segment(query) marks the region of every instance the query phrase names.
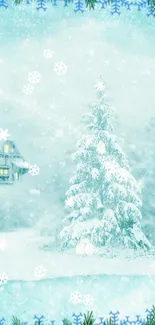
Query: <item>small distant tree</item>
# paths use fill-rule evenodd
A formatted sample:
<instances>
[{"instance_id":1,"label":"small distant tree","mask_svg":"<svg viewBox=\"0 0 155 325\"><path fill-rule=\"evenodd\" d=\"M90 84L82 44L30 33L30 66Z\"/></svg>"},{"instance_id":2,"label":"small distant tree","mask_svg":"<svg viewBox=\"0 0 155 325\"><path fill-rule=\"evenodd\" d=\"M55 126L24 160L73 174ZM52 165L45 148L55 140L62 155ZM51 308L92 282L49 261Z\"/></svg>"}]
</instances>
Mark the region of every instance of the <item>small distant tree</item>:
<instances>
[{"instance_id":1,"label":"small distant tree","mask_svg":"<svg viewBox=\"0 0 155 325\"><path fill-rule=\"evenodd\" d=\"M139 197L140 191L136 181L130 172L127 159L118 142L117 138L113 133L113 128L112 123L114 114L113 110L107 102L103 86L102 90L98 91L98 99L96 103L91 105L91 111L84 116L85 129L85 133L77 143L77 150L73 156L73 160L76 165L75 174L70 180L70 187L66 194L66 199L67 217L65 218L60 236L61 242L64 247L75 247L80 240L87 238L97 246L103 246L107 244L117 246L124 246L130 248L144 247L149 248L150 244L141 229L141 222L142 216L140 210L142 203Z\"/></svg>"}]
</instances>

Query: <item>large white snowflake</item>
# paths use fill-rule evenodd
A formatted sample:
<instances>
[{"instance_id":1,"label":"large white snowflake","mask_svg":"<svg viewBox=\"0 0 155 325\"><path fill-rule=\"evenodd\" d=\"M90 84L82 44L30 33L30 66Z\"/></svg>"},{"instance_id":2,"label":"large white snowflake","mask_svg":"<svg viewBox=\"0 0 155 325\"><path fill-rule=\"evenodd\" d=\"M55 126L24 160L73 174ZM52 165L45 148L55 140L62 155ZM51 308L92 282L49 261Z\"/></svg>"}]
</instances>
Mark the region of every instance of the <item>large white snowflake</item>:
<instances>
[{"instance_id":1,"label":"large white snowflake","mask_svg":"<svg viewBox=\"0 0 155 325\"><path fill-rule=\"evenodd\" d=\"M2 140L6 141L8 138L9 136L10 138L10 134L8 133L8 129L0 129L0 140Z\"/></svg>"},{"instance_id":2,"label":"large white snowflake","mask_svg":"<svg viewBox=\"0 0 155 325\"><path fill-rule=\"evenodd\" d=\"M35 176L39 175L40 169L41 168L36 165L31 165L29 168L29 174L30 172L31 176Z\"/></svg>"},{"instance_id":3,"label":"large white snowflake","mask_svg":"<svg viewBox=\"0 0 155 325\"><path fill-rule=\"evenodd\" d=\"M0 286L7 284L8 280L8 277L4 271L1 275L0 273Z\"/></svg>"},{"instance_id":4,"label":"large white snowflake","mask_svg":"<svg viewBox=\"0 0 155 325\"><path fill-rule=\"evenodd\" d=\"M35 273L35 277L39 278L40 279L44 277L46 272L46 269L42 266L38 266L37 268L36 266Z\"/></svg>"},{"instance_id":5,"label":"large white snowflake","mask_svg":"<svg viewBox=\"0 0 155 325\"><path fill-rule=\"evenodd\" d=\"M80 292L76 291L74 292L72 292L69 299L69 302L73 304L80 304L82 301L83 296L82 295Z\"/></svg>"},{"instance_id":6,"label":"large white snowflake","mask_svg":"<svg viewBox=\"0 0 155 325\"><path fill-rule=\"evenodd\" d=\"M55 71L58 75L62 75L66 73L67 71L67 66L64 62L60 61L62 62L55 63L54 68L54 73Z\"/></svg>"},{"instance_id":7,"label":"large white snowflake","mask_svg":"<svg viewBox=\"0 0 155 325\"><path fill-rule=\"evenodd\" d=\"M85 294L87 295L83 295L83 297L82 301L85 306L89 306L93 305L94 301L93 297L89 294Z\"/></svg>"},{"instance_id":8,"label":"large white snowflake","mask_svg":"<svg viewBox=\"0 0 155 325\"><path fill-rule=\"evenodd\" d=\"M33 72L30 72L28 76L28 80L30 83L31 84L36 84L40 82L41 78L41 77L40 73L36 71L31 71Z\"/></svg>"},{"instance_id":9,"label":"large white snowflake","mask_svg":"<svg viewBox=\"0 0 155 325\"><path fill-rule=\"evenodd\" d=\"M49 49L45 49L43 53L44 57L47 59L49 59L53 57L53 52Z\"/></svg>"},{"instance_id":10,"label":"large white snowflake","mask_svg":"<svg viewBox=\"0 0 155 325\"><path fill-rule=\"evenodd\" d=\"M95 89L99 90L97 91L101 91L105 90L105 86L103 82L99 81L95 86Z\"/></svg>"},{"instance_id":11,"label":"large white snowflake","mask_svg":"<svg viewBox=\"0 0 155 325\"><path fill-rule=\"evenodd\" d=\"M23 91L25 95L29 95L32 94L34 88L31 84L27 84L29 85L25 85L23 88Z\"/></svg>"}]
</instances>

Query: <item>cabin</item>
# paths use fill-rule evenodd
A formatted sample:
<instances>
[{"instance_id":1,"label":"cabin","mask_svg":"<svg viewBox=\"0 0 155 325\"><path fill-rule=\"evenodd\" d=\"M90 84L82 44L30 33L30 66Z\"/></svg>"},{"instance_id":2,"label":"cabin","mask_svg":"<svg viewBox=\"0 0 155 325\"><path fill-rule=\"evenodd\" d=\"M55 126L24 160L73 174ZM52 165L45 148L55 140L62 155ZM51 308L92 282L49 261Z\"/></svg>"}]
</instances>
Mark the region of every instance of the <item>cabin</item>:
<instances>
[{"instance_id":1,"label":"cabin","mask_svg":"<svg viewBox=\"0 0 155 325\"><path fill-rule=\"evenodd\" d=\"M19 179L22 175L26 174L29 170L28 165L19 152L14 142L9 140L3 142L0 152L0 184L12 184Z\"/></svg>"}]
</instances>

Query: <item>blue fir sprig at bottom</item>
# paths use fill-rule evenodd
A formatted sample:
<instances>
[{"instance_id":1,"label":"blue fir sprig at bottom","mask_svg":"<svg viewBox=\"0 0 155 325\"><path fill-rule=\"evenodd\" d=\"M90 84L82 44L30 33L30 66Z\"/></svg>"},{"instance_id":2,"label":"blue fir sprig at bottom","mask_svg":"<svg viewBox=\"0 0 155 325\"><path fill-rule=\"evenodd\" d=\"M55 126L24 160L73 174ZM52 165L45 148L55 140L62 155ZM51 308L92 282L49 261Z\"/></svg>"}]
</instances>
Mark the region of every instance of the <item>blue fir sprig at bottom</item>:
<instances>
[{"instance_id":1,"label":"blue fir sprig at bottom","mask_svg":"<svg viewBox=\"0 0 155 325\"><path fill-rule=\"evenodd\" d=\"M124 319L120 319L119 316L120 313L118 311L114 313L112 310L109 314L109 318L99 317L97 320L95 319L92 311L85 313L87 314L81 314L83 313L77 314L73 313L72 315L72 319L71 320L67 319L66 318L62 320L62 325L133 325L154 325L155 323L155 307L153 306L151 310L148 309L144 312L146 312L146 317L145 319L140 316L141 315L136 315L136 317L134 320L127 316L126 315ZM47 322L46 317L43 315L40 316L34 315L33 320L34 318L34 325L42 325L47 324L51 325L55 325L55 320L51 320ZM21 322L17 317L13 316L11 325L28 325L28 322L26 321ZM4 317L0 320L0 325L5 325L6 321Z\"/></svg>"},{"instance_id":2,"label":"blue fir sprig at bottom","mask_svg":"<svg viewBox=\"0 0 155 325\"><path fill-rule=\"evenodd\" d=\"M148 17L151 16L155 16L155 0L141 0L137 1L121 0L61 0L36 0L36 8L39 12L41 9L42 11L46 11L47 9L47 5L51 4L53 6L57 8L59 4L63 2L65 7L69 6L69 5L73 4L74 12L77 13L84 13L87 8L95 10L95 4L99 5L101 9L109 8L112 15L120 15L121 13L121 7L125 8L130 11L133 7L140 11L144 9L146 10L146 14ZM22 3L29 5L32 3L32 0L14 0L15 5L19 5ZM8 4L7 0L0 0L0 7L2 7L6 9L8 8Z\"/></svg>"}]
</instances>

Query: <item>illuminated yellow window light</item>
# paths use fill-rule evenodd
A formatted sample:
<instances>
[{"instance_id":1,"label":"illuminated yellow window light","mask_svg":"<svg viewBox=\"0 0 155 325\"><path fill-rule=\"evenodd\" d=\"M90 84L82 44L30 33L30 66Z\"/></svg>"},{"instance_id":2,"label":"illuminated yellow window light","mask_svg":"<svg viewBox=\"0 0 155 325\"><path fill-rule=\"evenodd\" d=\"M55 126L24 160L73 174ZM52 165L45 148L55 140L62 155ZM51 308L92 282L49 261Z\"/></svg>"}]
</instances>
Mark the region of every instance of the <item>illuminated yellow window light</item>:
<instances>
[{"instance_id":1,"label":"illuminated yellow window light","mask_svg":"<svg viewBox=\"0 0 155 325\"><path fill-rule=\"evenodd\" d=\"M3 169L0 169L0 175L3 175Z\"/></svg>"},{"instance_id":2,"label":"illuminated yellow window light","mask_svg":"<svg viewBox=\"0 0 155 325\"><path fill-rule=\"evenodd\" d=\"M8 175L8 169L4 169L4 175Z\"/></svg>"},{"instance_id":3,"label":"illuminated yellow window light","mask_svg":"<svg viewBox=\"0 0 155 325\"><path fill-rule=\"evenodd\" d=\"M6 144L4 146L4 153L8 153L9 151L9 146L10 145Z\"/></svg>"}]
</instances>

